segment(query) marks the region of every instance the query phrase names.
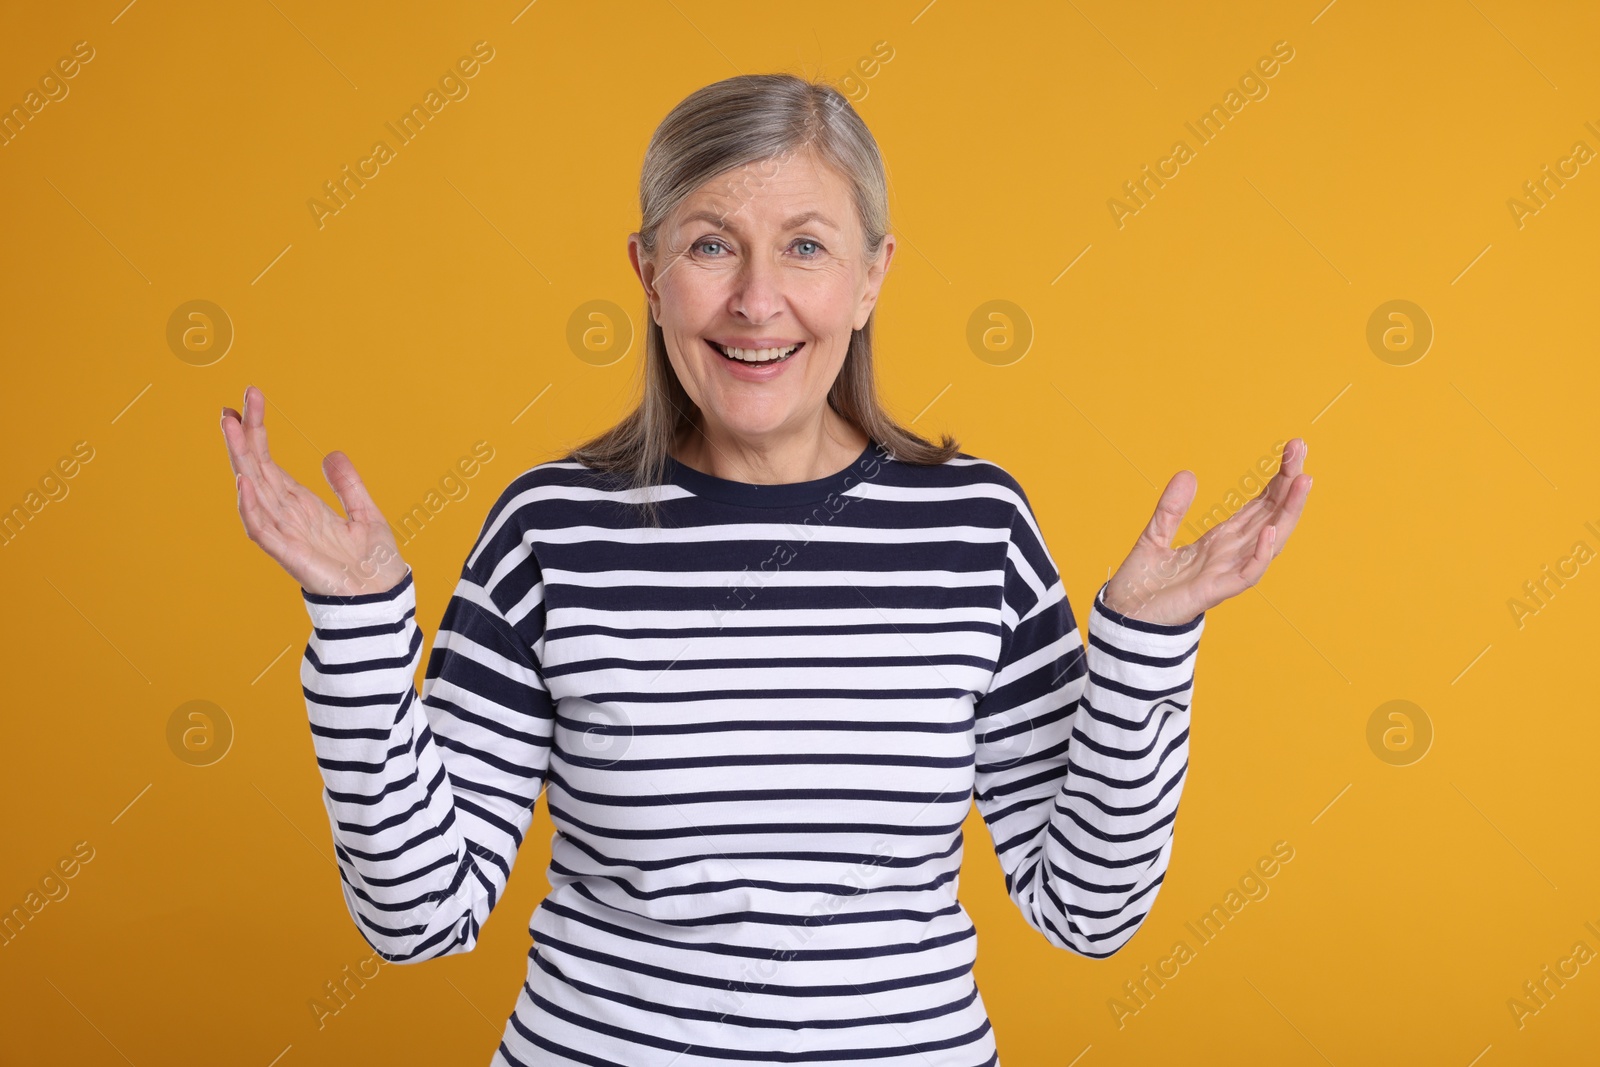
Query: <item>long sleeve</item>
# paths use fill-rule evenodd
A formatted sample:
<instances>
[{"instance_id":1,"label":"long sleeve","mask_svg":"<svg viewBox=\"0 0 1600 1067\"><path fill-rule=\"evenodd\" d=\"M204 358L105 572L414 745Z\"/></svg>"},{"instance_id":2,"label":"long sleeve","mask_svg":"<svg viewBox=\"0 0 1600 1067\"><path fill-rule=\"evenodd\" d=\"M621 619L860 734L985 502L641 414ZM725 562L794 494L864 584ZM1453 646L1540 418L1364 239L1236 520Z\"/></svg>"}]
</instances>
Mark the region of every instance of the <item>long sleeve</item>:
<instances>
[{"instance_id":1,"label":"long sleeve","mask_svg":"<svg viewBox=\"0 0 1600 1067\"><path fill-rule=\"evenodd\" d=\"M542 585L531 555L513 567L475 549L445 611L428 663L420 699L413 684L424 640L415 622L415 590L411 573L387 593L342 598L302 593L314 627L302 662L301 677L347 907L364 938L389 962L408 963L471 950L504 888L547 774L554 714L535 654L543 629Z\"/></svg>"},{"instance_id":2,"label":"long sleeve","mask_svg":"<svg viewBox=\"0 0 1600 1067\"><path fill-rule=\"evenodd\" d=\"M997 851L1009 894L1030 925L1056 946L1093 958L1110 956L1132 938L1155 900L1171 855L1176 811L1187 771L1190 706L1196 652L1205 614L1181 625L1159 625L1129 618L1105 606L1103 584L1092 603L1085 648L1058 573L1024 496L1012 525L1002 606L1002 652L992 681L976 706L975 799Z\"/></svg>"}]
</instances>

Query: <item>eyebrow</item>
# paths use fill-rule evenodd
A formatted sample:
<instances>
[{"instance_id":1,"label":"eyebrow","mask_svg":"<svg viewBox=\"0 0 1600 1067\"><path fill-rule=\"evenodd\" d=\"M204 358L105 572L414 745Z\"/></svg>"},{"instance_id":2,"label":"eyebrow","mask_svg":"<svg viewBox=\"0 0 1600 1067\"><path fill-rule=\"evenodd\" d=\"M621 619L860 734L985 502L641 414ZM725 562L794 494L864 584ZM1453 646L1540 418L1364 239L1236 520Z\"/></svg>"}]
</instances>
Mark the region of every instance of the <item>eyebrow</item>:
<instances>
[{"instance_id":1,"label":"eyebrow","mask_svg":"<svg viewBox=\"0 0 1600 1067\"><path fill-rule=\"evenodd\" d=\"M790 218L783 223L781 228L785 230L793 230L807 223L815 221L835 230L839 229L838 225L819 211L812 209L800 213ZM683 226L696 221L706 222L719 227L735 230L739 228L730 222L730 216L720 214L707 210L701 210L684 217L678 225Z\"/></svg>"}]
</instances>

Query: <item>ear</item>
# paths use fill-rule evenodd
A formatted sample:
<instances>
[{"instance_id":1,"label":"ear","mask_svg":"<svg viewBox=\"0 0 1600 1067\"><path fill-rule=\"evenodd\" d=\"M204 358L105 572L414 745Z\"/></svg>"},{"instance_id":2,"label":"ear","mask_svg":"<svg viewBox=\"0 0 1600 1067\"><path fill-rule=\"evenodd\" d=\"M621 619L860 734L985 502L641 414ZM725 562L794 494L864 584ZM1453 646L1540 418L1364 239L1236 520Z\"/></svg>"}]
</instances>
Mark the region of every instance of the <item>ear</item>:
<instances>
[{"instance_id":1,"label":"ear","mask_svg":"<svg viewBox=\"0 0 1600 1067\"><path fill-rule=\"evenodd\" d=\"M656 270L653 262L644 255L639 233L635 232L628 235L628 253L630 262L643 287L649 303L650 313L653 320L659 323L659 296L653 287Z\"/></svg>"},{"instance_id":2,"label":"ear","mask_svg":"<svg viewBox=\"0 0 1600 1067\"><path fill-rule=\"evenodd\" d=\"M886 234L883 240L878 256L868 269L866 286L857 308L853 329L862 329L875 306L883 282L893 257L896 245L893 234Z\"/></svg>"}]
</instances>

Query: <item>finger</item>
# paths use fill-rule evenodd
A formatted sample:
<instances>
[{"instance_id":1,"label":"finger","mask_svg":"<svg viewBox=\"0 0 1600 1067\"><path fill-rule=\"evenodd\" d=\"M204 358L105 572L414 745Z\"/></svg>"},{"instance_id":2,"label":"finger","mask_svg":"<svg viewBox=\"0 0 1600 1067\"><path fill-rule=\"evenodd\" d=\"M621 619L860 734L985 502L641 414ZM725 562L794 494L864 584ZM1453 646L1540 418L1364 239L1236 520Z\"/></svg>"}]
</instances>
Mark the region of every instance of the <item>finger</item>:
<instances>
[{"instance_id":1,"label":"finger","mask_svg":"<svg viewBox=\"0 0 1600 1067\"><path fill-rule=\"evenodd\" d=\"M243 474L252 479L257 499L275 515L284 507L285 482L286 476L276 467L264 468L250 442L242 421L225 417L223 421L223 434L229 446L230 458L236 475Z\"/></svg>"},{"instance_id":2,"label":"finger","mask_svg":"<svg viewBox=\"0 0 1600 1067\"><path fill-rule=\"evenodd\" d=\"M1191 472L1184 470L1174 475L1163 491L1145 531L1145 536L1151 539L1158 547L1168 548L1194 498L1198 480Z\"/></svg>"},{"instance_id":3,"label":"finger","mask_svg":"<svg viewBox=\"0 0 1600 1067\"><path fill-rule=\"evenodd\" d=\"M341 451L335 450L324 458L322 471L350 520L362 522L384 522L383 517L348 456Z\"/></svg>"},{"instance_id":4,"label":"finger","mask_svg":"<svg viewBox=\"0 0 1600 1067\"><path fill-rule=\"evenodd\" d=\"M1274 555L1274 545L1276 530L1274 526L1268 525L1258 532L1255 545L1255 551L1238 572L1238 578L1248 586L1254 586L1264 574Z\"/></svg>"},{"instance_id":5,"label":"finger","mask_svg":"<svg viewBox=\"0 0 1600 1067\"><path fill-rule=\"evenodd\" d=\"M247 387L245 394L243 425L246 431L246 438L254 455L263 472L270 470L274 465L268 446L266 429L264 425L265 403L264 394L253 385Z\"/></svg>"},{"instance_id":6,"label":"finger","mask_svg":"<svg viewBox=\"0 0 1600 1067\"><path fill-rule=\"evenodd\" d=\"M1281 508L1291 489L1294 481L1303 471L1303 466L1308 446L1304 439L1296 437L1289 441L1282 456L1278 473L1270 481L1264 492L1268 504L1275 510Z\"/></svg>"},{"instance_id":7,"label":"finger","mask_svg":"<svg viewBox=\"0 0 1600 1067\"><path fill-rule=\"evenodd\" d=\"M273 531L281 534L280 526L286 509L292 506L289 497L296 485L283 471L274 468L270 476L263 471L245 439L245 431L238 419L225 416L223 420L223 433L229 445L230 460L233 464L236 477L236 492L239 496L242 518L244 502L247 498L253 505L257 528L253 530L247 521L247 531L253 539L260 528L269 527Z\"/></svg>"},{"instance_id":8,"label":"finger","mask_svg":"<svg viewBox=\"0 0 1600 1067\"><path fill-rule=\"evenodd\" d=\"M1285 472L1296 450L1296 442L1301 440L1296 438L1285 443L1284 449L1280 456L1279 468L1246 504L1254 504L1262 501L1270 506L1275 506L1281 494L1278 488L1285 482Z\"/></svg>"},{"instance_id":9,"label":"finger","mask_svg":"<svg viewBox=\"0 0 1600 1067\"><path fill-rule=\"evenodd\" d=\"M268 445L268 437L264 422L266 403L264 395L260 389L252 385L246 388L243 423L248 449L256 464L257 490L273 506L282 508L297 483L273 460Z\"/></svg>"},{"instance_id":10,"label":"finger","mask_svg":"<svg viewBox=\"0 0 1600 1067\"><path fill-rule=\"evenodd\" d=\"M1314 479L1309 475L1299 475L1291 484L1287 495L1282 504L1272 516L1271 523L1277 529L1277 543L1276 552L1281 552L1289 536L1293 531L1302 513Z\"/></svg>"},{"instance_id":11,"label":"finger","mask_svg":"<svg viewBox=\"0 0 1600 1067\"><path fill-rule=\"evenodd\" d=\"M248 538L276 559L281 545L281 539L270 511L262 503L253 478L247 474L240 474L236 479L238 507Z\"/></svg>"},{"instance_id":12,"label":"finger","mask_svg":"<svg viewBox=\"0 0 1600 1067\"><path fill-rule=\"evenodd\" d=\"M228 453L230 465L236 476L246 473L259 477L259 467L247 442L239 413L228 408L224 408L221 420L221 427Z\"/></svg>"}]
</instances>

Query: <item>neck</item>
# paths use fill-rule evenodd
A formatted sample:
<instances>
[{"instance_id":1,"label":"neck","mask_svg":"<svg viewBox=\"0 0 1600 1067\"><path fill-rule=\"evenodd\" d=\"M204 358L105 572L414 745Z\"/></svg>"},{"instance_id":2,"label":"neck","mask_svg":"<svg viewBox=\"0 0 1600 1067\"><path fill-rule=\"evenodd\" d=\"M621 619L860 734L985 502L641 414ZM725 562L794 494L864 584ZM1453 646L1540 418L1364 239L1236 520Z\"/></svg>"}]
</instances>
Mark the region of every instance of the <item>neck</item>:
<instances>
[{"instance_id":1,"label":"neck","mask_svg":"<svg viewBox=\"0 0 1600 1067\"><path fill-rule=\"evenodd\" d=\"M821 479L845 469L858 457L869 441L866 434L832 410L828 406L815 422L802 429L786 429L756 438L740 436L700 415L695 424L684 431L671 451L674 458L697 471L716 477L754 484L784 484Z\"/></svg>"}]
</instances>

